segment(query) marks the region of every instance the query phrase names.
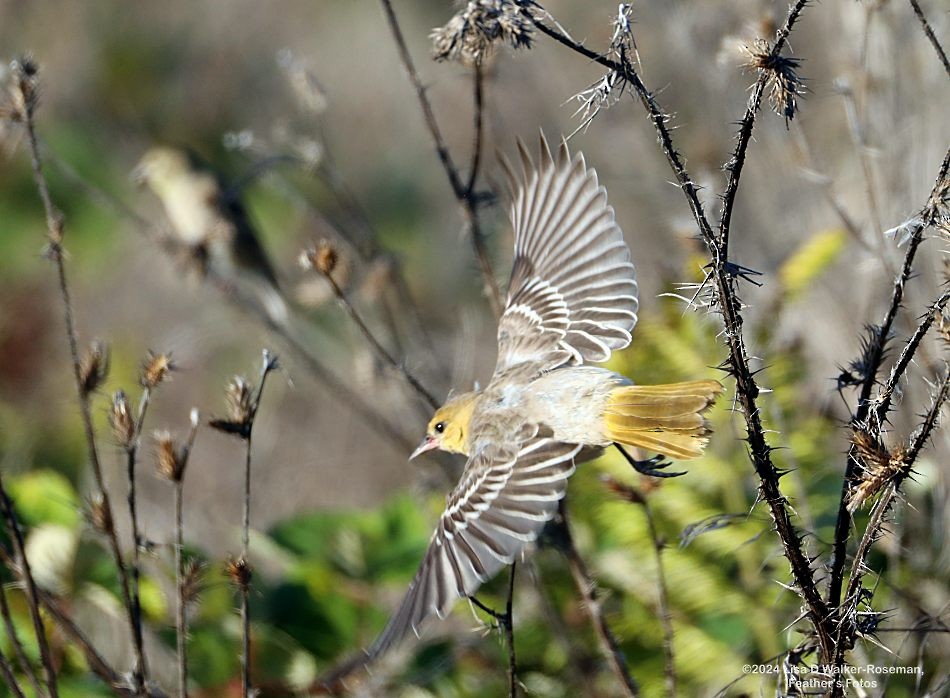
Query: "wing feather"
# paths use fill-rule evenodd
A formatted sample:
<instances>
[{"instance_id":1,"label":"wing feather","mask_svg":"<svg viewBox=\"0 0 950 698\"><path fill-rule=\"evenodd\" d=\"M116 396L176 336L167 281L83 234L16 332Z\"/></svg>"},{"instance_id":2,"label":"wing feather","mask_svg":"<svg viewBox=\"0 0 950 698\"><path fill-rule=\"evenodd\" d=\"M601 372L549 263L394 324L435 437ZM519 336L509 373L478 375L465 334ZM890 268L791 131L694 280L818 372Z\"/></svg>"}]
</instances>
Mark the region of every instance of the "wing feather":
<instances>
[{"instance_id":1,"label":"wing feather","mask_svg":"<svg viewBox=\"0 0 950 698\"><path fill-rule=\"evenodd\" d=\"M595 171L588 168L582 155L571 156L563 141L554 157L542 134L537 167L523 143L518 143L521 168L520 176L507 161L503 162L513 193L510 215L515 234L515 253L505 312L500 320L498 333L499 353L496 373L525 362L537 362L541 371L563 365L606 360L611 352L628 345L638 312L638 288L628 248Z\"/></svg>"},{"instance_id":2,"label":"wing feather","mask_svg":"<svg viewBox=\"0 0 950 698\"><path fill-rule=\"evenodd\" d=\"M383 632L367 653L370 658L377 656L404 638L410 631L418 635L423 624L434 616L445 617L457 599L472 596L480 585L512 561L536 537L543 526L556 513L558 501L564 496L568 477L574 472L574 459L583 447L554 440L549 431L534 429L533 434L514 452L488 447L470 458L459 484L451 495L419 569L405 597Z\"/></svg>"}]
</instances>

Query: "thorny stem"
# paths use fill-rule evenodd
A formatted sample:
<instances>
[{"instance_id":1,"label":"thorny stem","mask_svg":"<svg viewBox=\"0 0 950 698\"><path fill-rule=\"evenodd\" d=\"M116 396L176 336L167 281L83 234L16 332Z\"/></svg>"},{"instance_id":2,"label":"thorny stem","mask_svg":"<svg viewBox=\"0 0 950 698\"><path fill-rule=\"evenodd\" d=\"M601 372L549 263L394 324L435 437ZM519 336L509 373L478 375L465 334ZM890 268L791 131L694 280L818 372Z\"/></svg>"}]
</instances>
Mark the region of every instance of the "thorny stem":
<instances>
[{"instance_id":1,"label":"thorny stem","mask_svg":"<svg viewBox=\"0 0 950 698\"><path fill-rule=\"evenodd\" d=\"M382 6L402 63L414 90L437 153L455 197L460 205L475 255L481 270L486 293L495 315L500 316L503 305L501 292L496 281L484 240L477 211L477 197L471 188L464 185L445 142L429 100L415 67L390 0L380 0ZM470 180L473 184L477 176L477 169L470 173ZM476 112L481 109L480 100L476 100ZM476 123L480 125L481 117L476 114Z\"/></svg>"},{"instance_id":2,"label":"thorny stem","mask_svg":"<svg viewBox=\"0 0 950 698\"><path fill-rule=\"evenodd\" d=\"M357 326L376 354L397 371L411 389L426 401L431 408L435 409L439 407L439 403L435 398L406 367L404 363L400 362L379 342L330 273L323 272L324 276L330 285L335 295L347 313Z\"/></svg>"},{"instance_id":3,"label":"thorny stem","mask_svg":"<svg viewBox=\"0 0 950 698\"><path fill-rule=\"evenodd\" d=\"M901 270L895 280L890 303L874 339L852 424L863 424L867 419L873 406L870 399L885 352L886 344L890 336L893 325L903 300L906 283L910 279L917 250L923 239L923 233L933 215L934 201L950 170L950 148L944 158L927 206L913 226ZM840 600L846 561L847 543L850 533L851 514L848 510L848 502L858 468L856 447L852 446L849 450L836 521L827 601L830 606L836 607ZM886 394L885 408L889 406L892 387ZM878 425L886 414L886 408L877 420ZM905 351L902 355L909 361L912 356ZM930 327L928 322L924 331Z\"/></svg>"},{"instance_id":4,"label":"thorny stem","mask_svg":"<svg viewBox=\"0 0 950 698\"><path fill-rule=\"evenodd\" d=\"M807 604L809 614L816 629L823 657L831 657L831 633L827 605L818 592L811 564L802 547L800 536L792 522L786 500L779 486L779 473L772 461L757 402L759 390L749 363L742 330L743 322L731 272L724 253L728 248L731 212L754 122L747 111L730 166L730 177L724 197L724 223L720 236L714 234L699 198L697 188L690 177L675 146L667 123L669 119L627 59L617 62L589 49L538 19L535 24L541 32L587 58L612 70L620 72L633 88L653 123L663 151L685 196L711 258L712 273L719 297L729 355L727 364L736 381L737 397L745 418L751 459L760 481L760 491L768 506L799 592ZM791 9L776 39L776 45L782 47L808 0L799 0ZM756 88L768 77L763 74L759 78Z\"/></svg>"},{"instance_id":5,"label":"thorny stem","mask_svg":"<svg viewBox=\"0 0 950 698\"><path fill-rule=\"evenodd\" d=\"M912 6L915 14L920 22L925 35L933 46L949 78L950 76L950 60L932 29L917 0L909 0Z\"/></svg>"},{"instance_id":6,"label":"thorny stem","mask_svg":"<svg viewBox=\"0 0 950 698\"><path fill-rule=\"evenodd\" d=\"M476 62L473 71L473 84L474 124L472 153L466 190L470 195L474 193L476 180L479 172L484 132L484 75L482 66L480 62Z\"/></svg>"},{"instance_id":7,"label":"thorny stem","mask_svg":"<svg viewBox=\"0 0 950 698\"><path fill-rule=\"evenodd\" d=\"M563 499L559 505L560 522L556 523L558 530L558 543L567 558L572 576L582 600L582 606L591 618L602 652L618 679L626 696L634 698L640 695L638 684L631 674L619 643L606 621L597 593L597 586L575 545L571 531L567 508Z\"/></svg>"},{"instance_id":8,"label":"thorny stem","mask_svg":"<svg viewBox=\"0 0 950 698\"><path fill-rule=\"evenodd\" d=\"M950 395L950 366L945 366L943 379L923 422L912 441L904 457L902 469L889 484L885 492L874 505L869 522L859 544L852 563L844 603L850 607L849 612L842 615L835 647L834 667L843 665L845 651L853 645L858 630L853 618L861 600L860 589L862 580L867 570L865 562L872 545L880 536L886 515L898 493L902 483L910 474L919 454L929 440L932 433L937 424L940 413ZM844 684L839 679L833 686L832 696L844 696ZM841 672L836 672L835 677L841 677Z\"/></svg>"},{"instance_id":9,"label":"thorny stem","mask_svg":"<svg viewBox=\"0 0 950 698\"><path fill-rule=\"evenodd\" d=\"M8 638L12 646L22 673L26 676L36 696L41 696L42 693L37 675L27 657L18 633L14 625L6 595L6 588L0 583L0 612Z\"/></svg>"},{"instance_id":10,"label":"thorny stem","mask_svg":"<svg viewBox=\"0 0 950 698\"><path fill-rule=\"evenodd\" d=\"M23 533L12 502L3 483L2 474L0 472L0 505L15 552L34 630L40 652L46 686L46 694L53 698L58 697L57 680L50 653L44 625L39 611L38 590L26 554ZM4 594L4 610L8 611ZM10 636L15 639L15 633ZM26 672L29 677L32 672ZM43 695L38 691L37 696Z\"/></svg>"}]
</instances>

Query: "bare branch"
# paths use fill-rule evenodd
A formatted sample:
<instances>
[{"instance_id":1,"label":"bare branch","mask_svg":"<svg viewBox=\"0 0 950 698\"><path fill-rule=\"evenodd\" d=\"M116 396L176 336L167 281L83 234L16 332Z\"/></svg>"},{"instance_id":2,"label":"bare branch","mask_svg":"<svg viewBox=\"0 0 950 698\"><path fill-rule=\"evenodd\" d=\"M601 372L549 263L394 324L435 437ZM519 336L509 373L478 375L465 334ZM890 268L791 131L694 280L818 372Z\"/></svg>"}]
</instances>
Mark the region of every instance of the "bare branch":
<instances>
[{"instance_id":1,"label":"bare branch","mask_svg":"<svg viewBox=\"0 0 950 698\"><path fill-rule=\"evenodd\" d=\"M909 0L912 6L915 14L920 22L925 35L934 48L949 78L950 76L950 60L932 29L917 0Z\"/></svg>"}]
</instances>

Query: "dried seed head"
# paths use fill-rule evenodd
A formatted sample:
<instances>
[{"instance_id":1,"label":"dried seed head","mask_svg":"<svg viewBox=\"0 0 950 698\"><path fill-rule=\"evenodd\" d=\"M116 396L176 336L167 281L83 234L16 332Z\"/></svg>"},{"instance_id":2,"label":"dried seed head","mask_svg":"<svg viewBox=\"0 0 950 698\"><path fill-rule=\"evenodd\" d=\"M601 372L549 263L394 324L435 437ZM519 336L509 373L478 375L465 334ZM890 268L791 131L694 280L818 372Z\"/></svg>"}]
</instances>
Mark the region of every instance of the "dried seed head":
<instances>
[{"instance_id":1,"label":"dried seed head","mask_svg":"<svg viewBox=\"0 0 950 698\"><path fill-rule=\"evenodd\" d=\"M108 346L100 340L94 340L90 345L80 363L80 370L81 388L84 396L88 396L104 383L108 375L110 364L110 358Z\"/></svg>"},{"instance_id":2,"label":"dried seed head","mask_svg":"<svg viewBox=\"0 0 950 698\"><path fill-rule=\"evenodd\" d=\"M182 577L182 591L186 603L192 603L198 600L205 587L205 575L208 567L206 563L192 557L185 565Z\"/></svg>"},{"instance_id":3,"label":"dried seed head","mask_svg":"<svg viewBox=\"0 0 950 698\"><path fill-rule=\"evenodd\" d=\"M96 495L87 502L87 509L86 516L91 525L99 532L110 535L114 532L114 524L110 508L106 506L105 502L101 495Z\"/></svg>"},{"instance_id":4,"label":"dried seed head","mask_svg":"<svg viewBox=\"0 0 950 698\"><path fill-rule=\"evenodd\" d=\"M211 419L208 424L213 428L223 432L236 435L242 438L248 438L255 410L253 387L247 380L240 376L234 376L226 388L226 398L228 406L228 417L224 419Z\"/></svg>"},{"instance_id":5,"label":"dried seed head","mask_svg":"<svg viewBox=\"0 0 950 698\"><path fill-rule=\"evenodd\" d=\"M880 439L865 429L854 429L852 436L852 442L856 448L858 460L861 465L861 473L858 481L849 494L848 509L852 514L869 499L879 492L898 475L903 472L906 466L906 451L902 448L897 448L893 452L889 451Z\"/></svg>"},{"instance_id":6,"label":"dried seed head","mask_svg":"<svg viewBox=\"0 0 950 698\"><path fill-rule=\"evenodd\" d=\"M156 446L157 469L160 476L172 482L180 482L183 477L188 457L188 446L176 442L168 431L159 431L154 434Z\"/></svg>"},{"instance_id":7,"label":"dried seed head","mask_svg":"<svg viewBox=\"0 0 950 698\"><path fill-rule=\"evenodd\" d=\"M252 569L248 561L244 557L236 558L233 557L228 559L225 565L225 571L232 583L241 588L249 586L252 576Z\"/></svg>"},{"instance_id":8,"label":"dried seed head","mask_svg":"<svg viewBox=\"0 0 950 698\"><path fill-rule=\"evenodd\" d=\"M757 38L752 44L744 47L744 52L747 56L746 66L754 69L761 75L766 73L770 107L775 113L785 118L786 123L794 118L798 111L798 97L806 94L802 79L797 73L802 60L780 55L773 55L769 41Z\"/></svg>"},{"instance_id":9,"label":"dried seed head","mask_svg":"<svg viewBox=\"0 0 950 698\"><path fill-rule=\"evenodd\" d=\"M167 379L170 373L176 369L170 354L164 353L155 353L150 351L145 361L143 362L140 380L142 386L150 389L154 388Z\"/></svg>"},{"instance_id":10,"label":"dried seed head","mask_svg":"<svg viewBox=\"0 0 950 698\"><path fill-rule=\"evenodd\" d=\"M308 270L315 270L327 276L331 275L336 267L339 259L339 255L333 243L328 240L324 239L315 247L311 247L304 250L301 254L299 259L301 267Z\"/></svg>"},{"instance_id":11,"label":"dried seed head","mask_svg":"<svg viewBox=\"0 0 950 698\"><path fill-rule=\"evenodd\" d=\"M469 66L480 65L492 54L496 43L506 43L515 48L531 48L534 29L533 19L538 6L530 0L471 0L466 7L451 18L447 24L432 31L430 35L433 45L433 57L437 60L455 60Z\"/></svg>"},{"instance_id":12,"label":"dried seed head","mask_svg":"<svg viewBox=\"0 0 950 698\"><path fill-rule=\"evenodd\" d=\"M127 450L132 448L135 437L135 423L130 404L126 395L123 390L119 390L114 393L109 417L109 421L113 436L118 445Z\"/></svg>"},{"instance_id":13,"label":"dried seed head","mask_svg":"<svg viewBox=\"0 0 950 698\"><path fill-rule=\"evenodd\" d=\"M15 82L16 88L14 92L14 109L19 120L25 120L35 109L39 100L39 91L38 66L31 55L25 55L13 61L11 67Z\"/></svg>"},{"instance_id":14,"label":"dried seed head","mask_svg":"<svg viewBox=\"0 0 950 698\"><path fill-rule=\"evenodd\" d=\"M946 310L937 314L936 325L939 338L944 344L946 349L950 349L950 315Z\"/></svg>"}]
</instances>

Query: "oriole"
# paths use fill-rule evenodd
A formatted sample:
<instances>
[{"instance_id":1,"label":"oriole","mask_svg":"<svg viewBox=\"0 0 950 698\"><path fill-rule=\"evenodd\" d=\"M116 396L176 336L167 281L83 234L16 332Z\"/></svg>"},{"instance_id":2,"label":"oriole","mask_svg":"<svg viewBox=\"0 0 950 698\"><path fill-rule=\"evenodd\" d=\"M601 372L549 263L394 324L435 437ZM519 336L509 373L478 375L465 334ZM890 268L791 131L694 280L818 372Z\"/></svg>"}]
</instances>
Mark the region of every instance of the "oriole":
<instances>
[{"instance_id":1,"label":"oriole","mask_svg":"<svg viewBox=\"0 0 950 698\"><path fill-rule=\"evenodd\" d=\"M411 457L435 448L469 457L459 483L450 496L421 565L402 603L376 642L366 652L366 662L419 629L432 616L444 617L458 598L468 597L504 566L512 563L556 512L576 463L593 458L615 441L681 460L701 456L709 434L703 414L723 389L718 381L704 380L668 385L638 386L622 375L589 363L601 362L630 343L638 309L638 288L628 248L594 170L588 168L582 155L571 156L563 141L554 157L542 134L538 166L519 142L522 173L502 161L514 195L510 213L515 235L515 252L505 308L498 327L498 358L494 373L486 389L453 396L430 420L425 438Z\"/></svg>"}]
</instances>

